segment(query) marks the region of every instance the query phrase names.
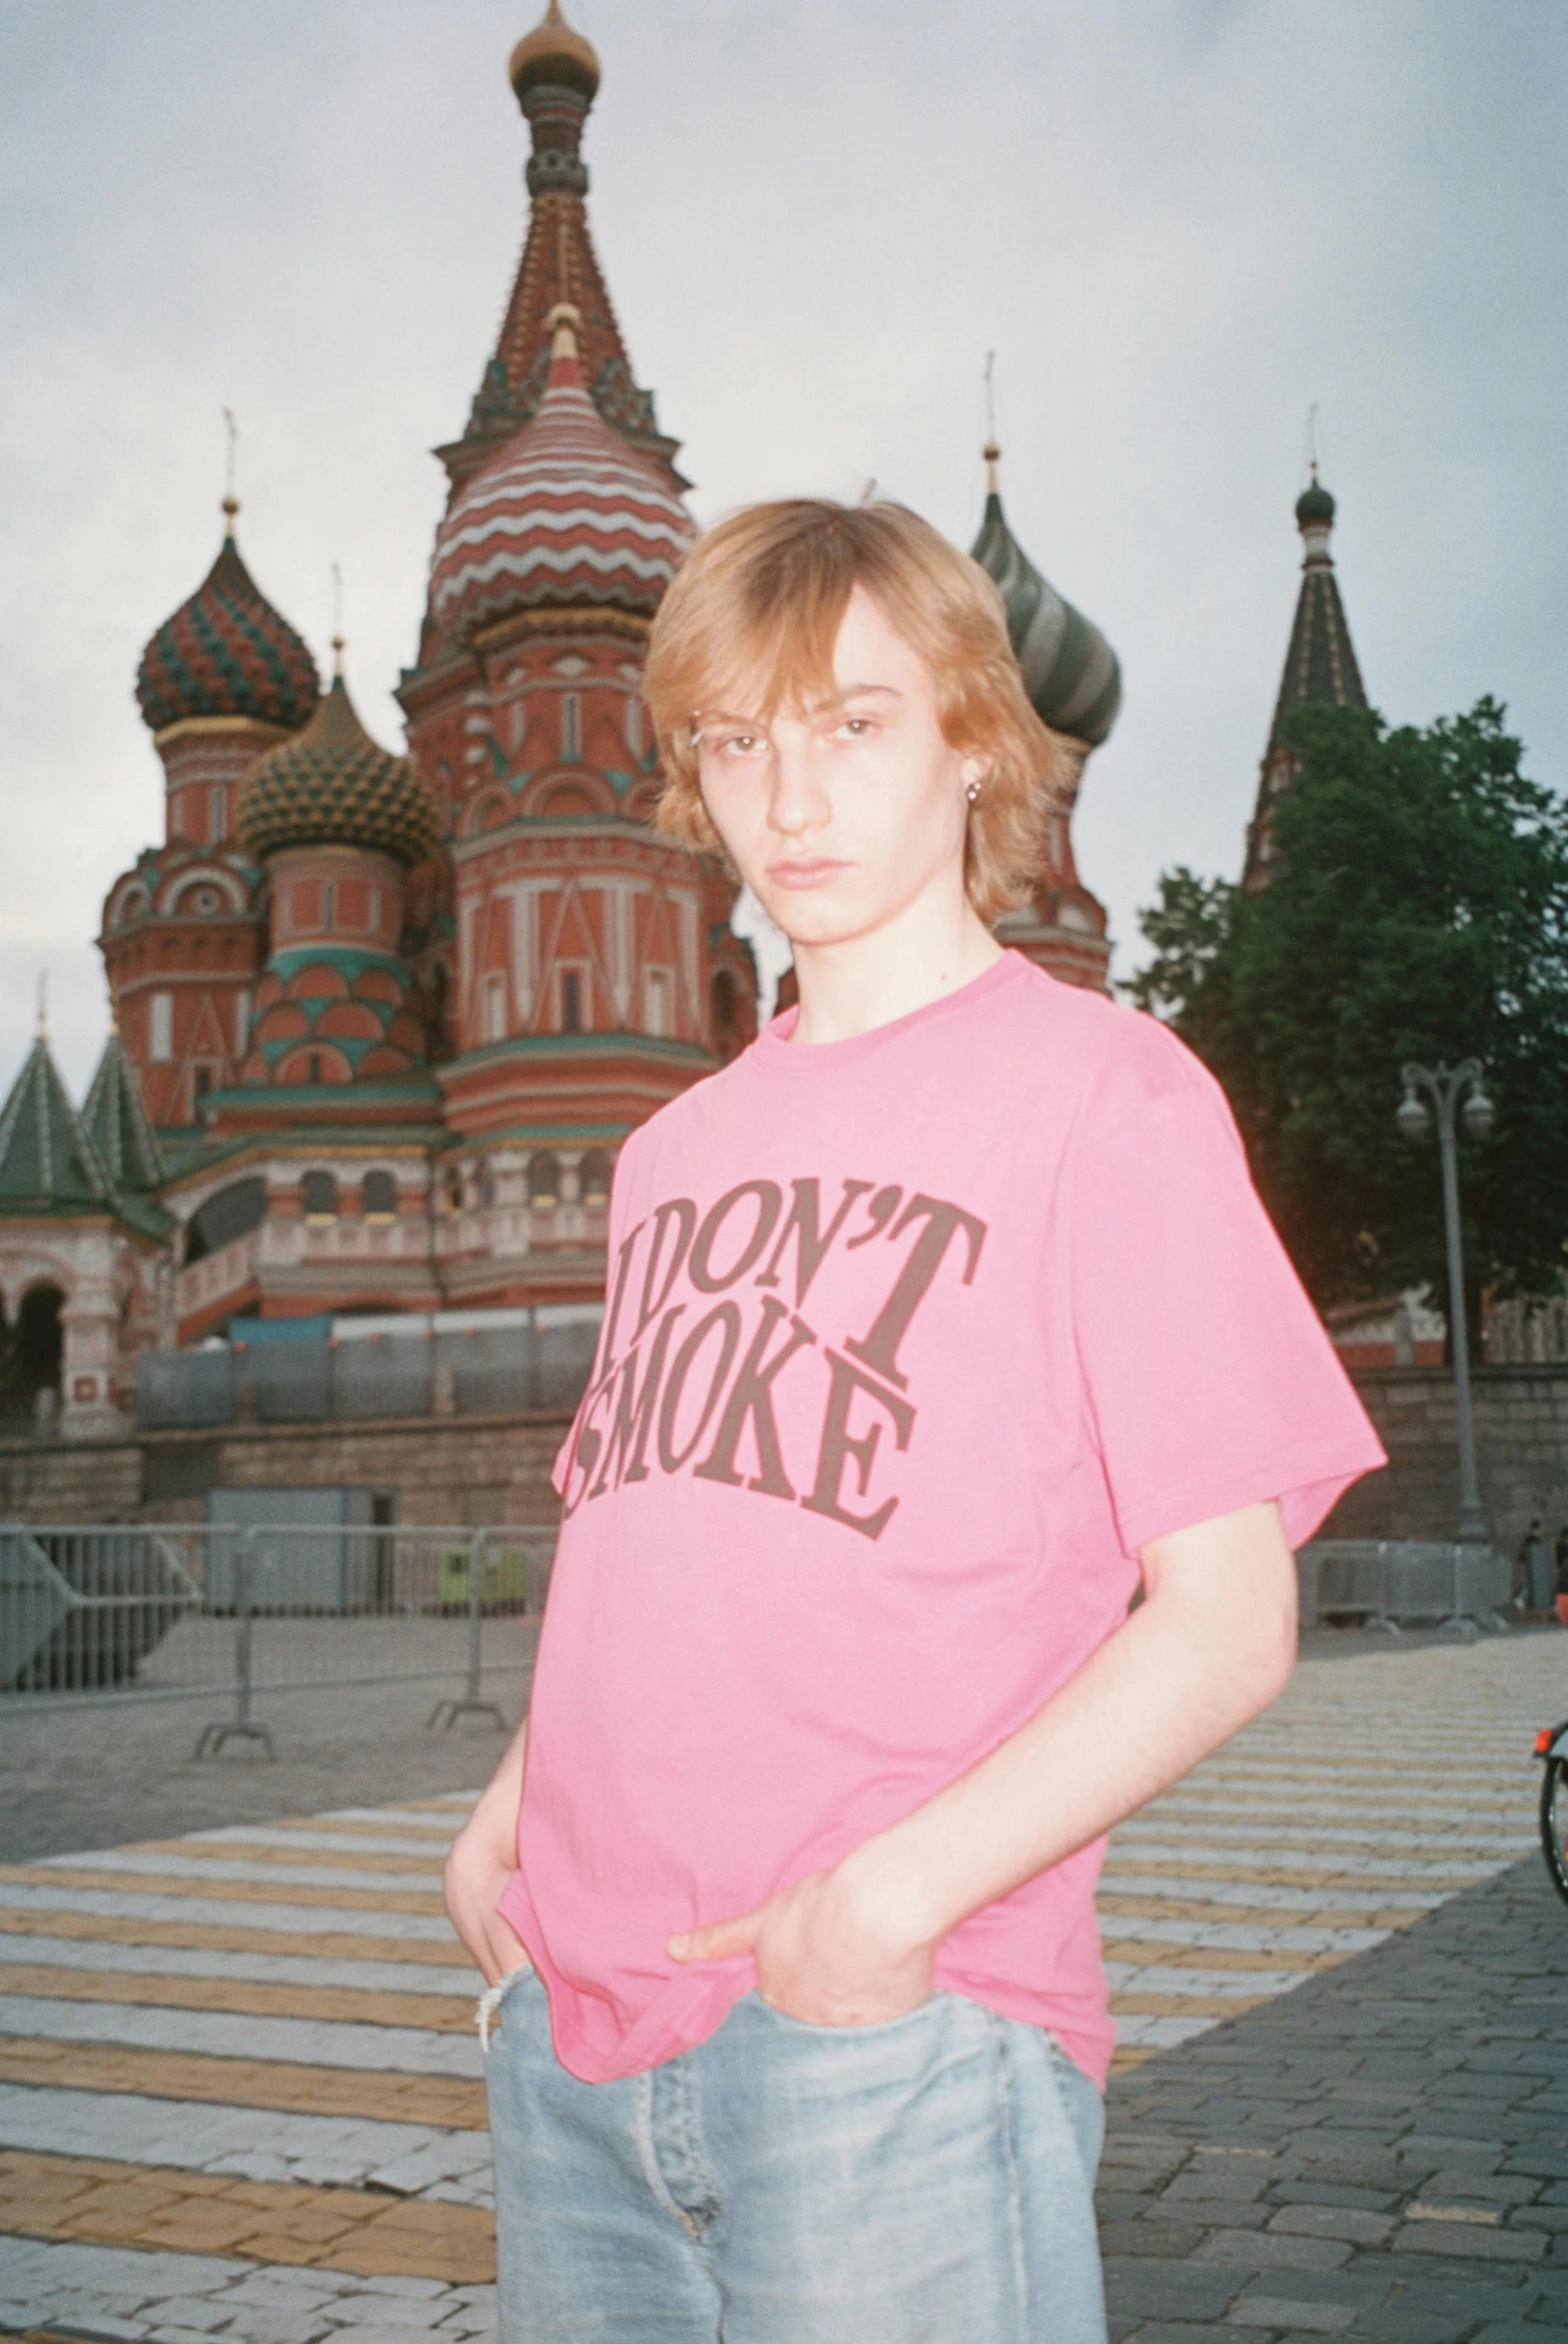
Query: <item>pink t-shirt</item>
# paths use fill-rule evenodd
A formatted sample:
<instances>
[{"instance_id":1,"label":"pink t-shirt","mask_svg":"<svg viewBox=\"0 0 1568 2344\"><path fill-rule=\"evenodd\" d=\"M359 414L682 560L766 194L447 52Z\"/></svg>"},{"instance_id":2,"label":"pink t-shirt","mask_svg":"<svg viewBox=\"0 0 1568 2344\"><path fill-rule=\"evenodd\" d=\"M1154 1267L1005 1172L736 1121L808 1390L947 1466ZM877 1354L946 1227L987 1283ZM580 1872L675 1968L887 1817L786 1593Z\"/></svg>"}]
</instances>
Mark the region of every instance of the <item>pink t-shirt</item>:
<instances>
[{"instance_id":1,"label":"pink t-shirt","mask_svg":"<svg viewBox=\"0 0 1568 2344\"><path fill-rule=\"evenodd\" d=\"M1053 980L1011 951L958 992L847 1042L796 1047L786 1012L736 1062L667 1105L623 1147L610 1211L607 1305L593 1376L554 1471L564 1513L531 1710L516 1871L500 1907L547 1983L557 2055L589 2082L639 2071L701 2041L755 1980L751 1958L682 1967L664 1953L669 1934L741 1914L907 1815L1021 1727L1123 1621L1146 1541L1275 1496L1294 1544L1383 1453L1254 1195L1223 1095L1185 1048L1154 1020ZM1103 2079L1113 2042L1094 1907L1102 1841L963 1922L939 1949L937 1984L1055 2032L1074 2059Z\"/></svg>"}]
</instances>

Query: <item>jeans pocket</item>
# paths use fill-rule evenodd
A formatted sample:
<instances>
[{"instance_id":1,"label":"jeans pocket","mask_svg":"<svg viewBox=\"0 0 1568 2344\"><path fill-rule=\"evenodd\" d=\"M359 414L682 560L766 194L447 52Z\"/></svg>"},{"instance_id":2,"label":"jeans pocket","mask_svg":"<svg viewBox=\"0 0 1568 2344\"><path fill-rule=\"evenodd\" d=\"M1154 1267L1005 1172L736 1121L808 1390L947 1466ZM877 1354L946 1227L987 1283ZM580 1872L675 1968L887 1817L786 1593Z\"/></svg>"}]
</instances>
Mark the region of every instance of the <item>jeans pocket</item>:
<instances>
[{"instance_id":1,"label":"jeans pocket","mask_svg":"<svg viewBox=\"0 0 1568 2344\"><path fill-rule=\"evenodd\" d=\"M476 2000L475 2019L482 2053L487 2057L491 2032L499 2030L502 2023L503 2004L515 1986L524 1979L536 1977L537 1973L531 1962L526 1961L506 1973L494 1985L486 1986Z\"/></svg>"}]
</instances>

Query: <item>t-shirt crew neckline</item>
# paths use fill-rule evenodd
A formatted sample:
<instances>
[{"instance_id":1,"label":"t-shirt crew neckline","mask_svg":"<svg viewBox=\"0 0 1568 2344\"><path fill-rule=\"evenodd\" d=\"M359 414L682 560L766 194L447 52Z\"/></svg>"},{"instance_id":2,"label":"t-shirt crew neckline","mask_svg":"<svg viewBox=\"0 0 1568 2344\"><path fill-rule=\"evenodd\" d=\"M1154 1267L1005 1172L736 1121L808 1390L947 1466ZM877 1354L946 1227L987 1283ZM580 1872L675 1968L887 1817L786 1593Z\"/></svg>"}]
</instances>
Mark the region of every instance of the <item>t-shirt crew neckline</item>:
<instances>
[{"instance_id":1,"label":"t-shirt crew neckline","mask_svg":"<svg viewBox=\"0 0 1568 2344\"><path fill-rule=\"evenodd\" d=\"M1001 958L966 984L908 1013L868 1029L864 1033L833 1042L799 1046L791 1040L800 1013L796 1004L769 1022L747 1054L754 1071L771 1076L801 1077L857 1064L882 1047L914 1031L967 1010L1031 972L1034 965L1012 948L1006 948Z\"/></svg>"}]
</instances>

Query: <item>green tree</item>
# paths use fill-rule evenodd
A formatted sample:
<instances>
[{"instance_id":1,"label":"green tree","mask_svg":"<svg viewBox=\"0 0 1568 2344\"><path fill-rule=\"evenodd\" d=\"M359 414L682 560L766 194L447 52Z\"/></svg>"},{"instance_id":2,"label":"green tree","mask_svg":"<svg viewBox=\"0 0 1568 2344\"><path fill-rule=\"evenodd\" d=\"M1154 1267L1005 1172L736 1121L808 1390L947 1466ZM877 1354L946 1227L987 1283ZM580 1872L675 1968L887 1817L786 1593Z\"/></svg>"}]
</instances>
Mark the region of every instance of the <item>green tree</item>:
<instances>
[{"instance_id":1,"label":"green tree","mask_svg":"<svg viewBox=\"0 0 1568 2344\"><path fill-rule=\"evenodd\" d=\"M1412 1152L1393 1126L1402 1061L1479 1058L1499 1114L1493 1139L1460 1152L1468 1262L1476 1278L1502 1292L1551 1292L1562 1276L1568 1227L1568 808L1520 772L1521 750L1496 703L1484 699L1466 715L1392 732L1370 711L1301 707L1287 722L1299 772L1275 810L1269 884L1256 894L1172 871L1141 924L1155 956L1129 989L1140 1005L1169 1020L1218 1077L1232 1101L1260 1190L1312 1295L1321 1307L1426 1281L1440 1294L1445 1276L1435 1159Z\"/></svg>"}]
</instances>

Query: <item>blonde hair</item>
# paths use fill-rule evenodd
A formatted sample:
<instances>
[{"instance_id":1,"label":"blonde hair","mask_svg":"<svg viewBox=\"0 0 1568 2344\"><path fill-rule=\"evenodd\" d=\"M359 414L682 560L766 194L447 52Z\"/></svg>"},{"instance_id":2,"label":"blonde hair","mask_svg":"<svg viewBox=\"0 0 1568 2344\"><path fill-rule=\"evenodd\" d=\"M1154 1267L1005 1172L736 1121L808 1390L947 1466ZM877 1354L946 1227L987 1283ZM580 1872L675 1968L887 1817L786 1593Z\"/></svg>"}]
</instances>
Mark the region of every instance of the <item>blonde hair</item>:
<instances>
[{"instance_id":1,"label":"blonde hair","mask_svg":"<svg viewBox=\"0 0 1568 2344\"><path fill-rule=\"evenodd\" d=\"M940 731L953 750L986 763L967 823L964 884L977 914L988 922L1026 901L1045 858L1049 817L1065 805L1071 760L1027 698L998 587L979 567L912 510L887 500L850 507L827 500L795 499L743 507L705 533L682 564L654 620L643 686L666 776L654 821L662 835L702 851L724 851L701 795L694 719L704 708L741 705L768 717L781 706L804 708L833 699L836 636L852 594L860 586L932 672Z\"/></svg>"}]
</instances>

